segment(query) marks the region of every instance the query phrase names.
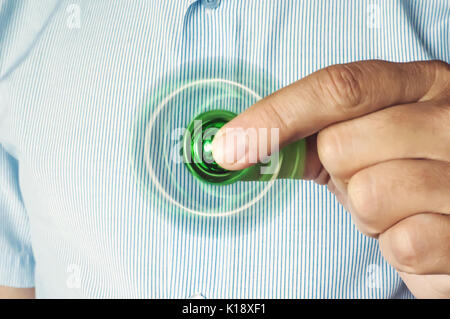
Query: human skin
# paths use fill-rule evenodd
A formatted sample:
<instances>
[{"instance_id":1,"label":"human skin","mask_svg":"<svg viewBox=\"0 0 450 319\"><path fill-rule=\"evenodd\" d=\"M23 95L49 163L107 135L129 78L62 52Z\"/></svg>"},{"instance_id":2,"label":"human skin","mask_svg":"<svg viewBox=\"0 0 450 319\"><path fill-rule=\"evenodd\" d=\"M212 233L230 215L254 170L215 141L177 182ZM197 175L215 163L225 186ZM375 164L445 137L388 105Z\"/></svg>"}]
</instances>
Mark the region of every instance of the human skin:
<instances>
[{"instance_id":1,"label":"human skin","mask_svg":"<svg viewBox=\"0 0 450 319\"><path fill-rule=\"evenodd\" d=\"M329 189L352 215L352 220L361 232L379 240L381 251L385 258L398 272L414 295L420 298L450 298L450 65L441 61L426 61L406 63L391 63L383 61L362 61L341 65L334 65L318 71L278 91L255 104L226 125L217 134L213 142L213 155L216 162L228 170L238 170L253 165L249 159L259 158L259 147L257 142L248 139L259 138L257 134L245 134L246 129L279 129L279 141L268 141L263 149L280 148L298 139L307 138L308 151L304 178L328 185ZM245 154L239 159L235 158L236 153ZM227 134L235 137L227 140Z\"/></svg>"},{"instance_id":2,"label":"human skin","mask_svg":"<svg viewBox=\"0 0 450 319\"><path fill-rule=\"evenodd\" d=\"M252 157L247 153L258 151L250 148L242 161L227 162L225 150L234 150L233 145L223 145L220 139L229 128L280 128L280 147L300 138L307 137L308 150L305 177L327 185L351 214L355 223L363 233L379 239L381 250L385 257L397 270L415 296L425 298L450 298L450 83L450 69L448 64L437 61L419 62L400 64L377 61L366 61L334 66L319 71L287 87L260 101L225 126L217 135L213 143L213 155L219 164L228 169L241 169L252 164L245 160ZM34 289L19 289L0 287L0 298L34 298Z\"/></svg>"},{"instance_id":3,"label":"human skin","mask_svg":"<svg viewBox=\"0 0 450 319\"><path fill-rule=\"evenodd\" d=\"M0 299L34 299L35 297L35 292L34 288L15 288L0 286Z\"/></svg>"}]
</instances>

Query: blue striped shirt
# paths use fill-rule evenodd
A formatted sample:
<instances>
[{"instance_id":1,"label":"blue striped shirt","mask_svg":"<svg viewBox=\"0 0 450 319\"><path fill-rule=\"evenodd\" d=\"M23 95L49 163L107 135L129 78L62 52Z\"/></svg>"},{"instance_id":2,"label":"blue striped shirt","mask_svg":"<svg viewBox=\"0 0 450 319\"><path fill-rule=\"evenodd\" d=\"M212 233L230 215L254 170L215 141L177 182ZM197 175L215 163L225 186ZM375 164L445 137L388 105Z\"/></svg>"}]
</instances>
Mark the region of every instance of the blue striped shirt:
<instances>
[{"instance_id":1,"label":"blue striped shirt","mask_svg":"<svg viewBox=\"0 0 450 319\"><path fill-rule=\"evenodd\" d=\"M212 298L407 298L411 295L396 272L382 258L377 241L363 236L355 228L349 215L326 189L311 182L280 180L273 183L246 182L220 188L202 185L192 177L183 165L170 162L167 149L177 141L169 135L169 128L184 127L202 110L223 106L235 107L239 112L255 101L319 69L333 64L370 59L401 61L439 59L450 62L449 26L450 4L447 0L426 1L346 0L327 1L197 0L94 0L0 0L0 285L36 288L37 298L185 298L195 295ZM225 86L210 84L200 88L188 85L207 79L225 80L236 84ZM169 101L164 99L181 88L186 89Z\"/></svg>"}]
</instances>

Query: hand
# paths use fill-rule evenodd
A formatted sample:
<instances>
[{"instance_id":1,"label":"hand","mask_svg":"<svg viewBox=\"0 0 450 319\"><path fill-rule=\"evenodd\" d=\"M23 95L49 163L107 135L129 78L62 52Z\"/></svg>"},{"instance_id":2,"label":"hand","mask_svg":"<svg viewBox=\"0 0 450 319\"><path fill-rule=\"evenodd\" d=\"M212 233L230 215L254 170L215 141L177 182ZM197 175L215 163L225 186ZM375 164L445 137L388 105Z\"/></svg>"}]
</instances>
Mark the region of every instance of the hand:
<instances>
[{"instance_id":1,"label":"hand","mask_svg":"<svg viewBox=\"0 0 450 319\"><path fill-rule=\"evenodd\" d=\"M258 158L260 145L248 140L257 136L243 133L249 128L279 128L279 141L275 146L282 147L298 139L307 137L308 150L305 177L327 185L351 214L354 222L363 233L378 239L385 259L396 268L408 287L416 297L435 298L450 298L450 68L448 64L438 61L403 63L392 63L380 61L365 61L342 65L335 65L319 71L280 90L255 104L221 129L213 142L214 159L223 167L232 170L241 169L251 165L249 159ZM236 149L241 149L237 141L246 141L245 154L239 161L231 160ZM243 135L224 146L225 136L234 128ZM267 145L268 149L275 145Z\"/></svg>"}]
</instances>

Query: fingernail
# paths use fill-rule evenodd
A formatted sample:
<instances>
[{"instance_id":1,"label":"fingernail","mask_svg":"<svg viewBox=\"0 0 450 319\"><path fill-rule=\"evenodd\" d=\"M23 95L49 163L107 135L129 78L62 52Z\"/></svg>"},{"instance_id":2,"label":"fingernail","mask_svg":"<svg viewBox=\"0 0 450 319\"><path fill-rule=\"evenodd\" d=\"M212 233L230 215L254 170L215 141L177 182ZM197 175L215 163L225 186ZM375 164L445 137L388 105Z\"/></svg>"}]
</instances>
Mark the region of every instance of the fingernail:
<instances>
[{"instance_id":1,"label":"fingernail","mask_svg":"<svg viewBox=\"0 0 450 319\"><path fill-rule=\"evenodd\" d=\"M219 165L227 169L231 169L236 164L245 162L246 155L248 152L248 137L244 129L230 128L224 128L218 132L214 139L212 143L212 151L214 159Z\"/></svg>"}]
</instances>

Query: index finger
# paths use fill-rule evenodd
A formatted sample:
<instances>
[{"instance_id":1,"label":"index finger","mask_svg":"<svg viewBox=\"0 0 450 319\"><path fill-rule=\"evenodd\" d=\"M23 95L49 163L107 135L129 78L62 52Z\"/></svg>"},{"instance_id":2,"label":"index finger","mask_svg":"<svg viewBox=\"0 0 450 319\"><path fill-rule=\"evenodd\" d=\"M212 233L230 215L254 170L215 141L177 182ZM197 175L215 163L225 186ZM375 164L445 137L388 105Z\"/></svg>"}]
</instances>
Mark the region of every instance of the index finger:
<instances>
[{"instance_id":1,"label":"index finger","mask_svg":"<svg viewBox=\"0 0 450 319\"><path fill-rule=\"evenodd\" d=\"M316 72L286 87L259 101L226 125L219 131L213 142L213 152L214 158L218 164L227 169L242 169L252 164L241 160L240 161L229 153L239 149L245 149L247 157L259 158L258 143L249 143L248 138L257 138L257 136L247 136L231 140L236 143L244 141L249 144L244 148L240 145L231 145L226 138L226 132L241 135L246 129L253 128L257 132L262 128L270 130L274 128L279 129L279 141L274 141L267 140L268 144L278 143L278 145L265 145L269 150L280 148L294 141L310 135L332 124L354 118L391 106L429 99L436 93L434 87L437 71L447 64L439 61L429 61L405 63L395 63L373 60L331 66ZM231 163L228 159L235 159ZM237 129L241 132L232 132Z\"/></svg>"}]
</instances>

